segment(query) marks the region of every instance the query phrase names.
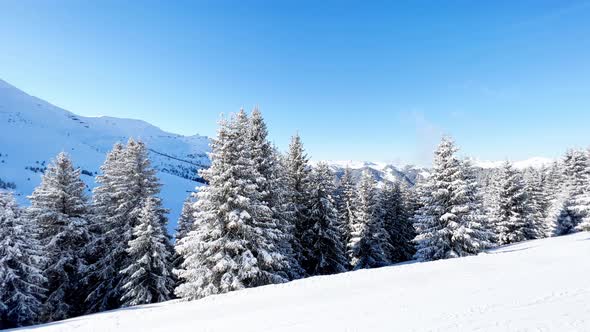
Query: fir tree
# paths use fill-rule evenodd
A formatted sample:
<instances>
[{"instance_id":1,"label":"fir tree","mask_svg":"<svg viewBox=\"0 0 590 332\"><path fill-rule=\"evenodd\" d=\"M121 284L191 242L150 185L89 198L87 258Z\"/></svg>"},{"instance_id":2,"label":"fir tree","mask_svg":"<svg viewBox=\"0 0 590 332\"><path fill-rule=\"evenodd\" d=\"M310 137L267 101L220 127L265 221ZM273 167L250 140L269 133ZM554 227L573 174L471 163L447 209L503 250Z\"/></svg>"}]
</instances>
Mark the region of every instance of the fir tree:
<instances>
[{"instance_id":1,"label":"fir tree","mask_svg":"<svg viewBox=\"0 0 590 332\"><path fill-rule=\"evenodd\" d=\"M488 246L488 235L484 228L483 213L476 183L469 164L465 162L461 162L455 155L458 149L450 138L443 138L435 153L435 158L432 173L420 190L420 196L421 206L415 216L417 235L415 239L417 246L416 258L423 261L458 257L476 254Z\"/></svg>"},{"instance_id":2,"label":"fir tree","mask_svg":"<svg viewBox=\"0 0 590 332\"><path fill-rule=\"evenodd\" d=\"M557 236L566 235L572 233L576 230L577 225L575 221L577 216L573 212L571 198L567 192L558 197L549 215L550 224L552 228L551 232L553 236Z\"/></svg>"},{"instance_id":3,"label":"fir tree","mask_svg":"<svg viewBox=\"0 0 590 332\"><path fill-rule=\"evenodd\" d=\"M272 211L272 224L276 225L277 231L276 247L285 257L286 261L281 272L284 277L290 280L296 279L303 276L303 271L293 249L295 238L294 214L289 209L289 194L286 173L286 168L278 151L273 147L268 139L268 130L261 113L256 107L250 116L249 136L251 147L252 160L257 171L260 175L257 179L258 190L261 192L261 201L267 205Z\"/></svg>"},{"instance_id":4,"label":"fir tree","mask_svg":"<svg viewBox=\"0 0 590 332\"><path fill-rule=\"evenodd\" d=\"M575 227L569 231L571 231L587 229L590 224L590 164L586 151L576 150L571 150L566 153L564 160L566 184L565 190L568 197L567 203L568 213Z\"/></svg>"},{"instance_id":5,"label":"fir tree","mask_svg":"<svg viewBox=\"0 0 590 332\"><path fill-rule=\"evenodd\" d=\"M350 168L346 167L340 181L338 192L338 201L339 219L341 223L343 238L347 244L351 237L351 228L354 222L354 211L355 189L354 181L353 181Z\"/></svg>"},{"instance_id":6,"label":"fir tree","mask_svg":"<svg viewBox=\"0 0 590 332\"><path fill-rule=\"evenodd\" d=\"M413 211L410 211L410 203L405 201L405 196L399 182L393 183L387 182L382 190L380 206L385 230L388 234L390 245L388 246L389 250L386 252L388 260L393 263L405 261L411 259L415 253L415 249L412 241L416 235L412 221Z\"/></svg>"},{"instance_id":7,"label":"fir tree","mask_svg":"<svg viewBox=\"0 0 590 332\"><path fill-rule=\"evenodd\" d=\"M294 225L294 233L293 248L295 256L300 266L306 266L307 264L302 243L306 241L302 238L305 232L310 226L309 190L310 182L310 168L308 164L308 159L305 153L301 139L297 133L292 139L290 145L286 163L287 169L288 198L290 202L289 210L290 210Z\"/></svg>"},{"instance_id":8,"label":"fir tree","mask_svg":"<svg viewBox=\"0 0 590 332\"><path fill-rule=\"evenodd\" d=\"M252 159L252 146L249 138L248 117L241 111L228 123L222 120L217 138L212 142L211 167L200 174L209 182L209 186L199 188L197 206L195 229L179 242L176 247L177 252L183 256L184 261L181 268L175 271L182 281L175 291L178 296L187 299L195 299L214 294L223 293L244 288L286 281L281 272L287 262L285 257L276 246L277 240L280 236L277 225L273 224L272 211L262 200L263 193L258 188L257 180L260 176Z\"/></svg>"},{"instance_id":9,"label":"fir tree","mask_svg":"<svg viewBox=\"0 0 590 332\"><path fill-rule=\"evenodd\" d=\"M187 197L183 204L182 210L178 221L175 236L176 241L178 241L185 237L193 228L194 222L194 216L195 212L194 207L195 202L191 194L189 197Z\"/></svg>"},{"instance_id":10,"label":"fir tree","mask_svg":"<svg viewBox=\"0 0 590 332\"><path fill-rule=\"evenodd\" d=\"M117 143L107 157L105 163L101 168L103 174L97 177L98 186L94 192L94 205L96 213L95 223L99 225L100 231L99 242L103 252L99 259L92 267L89 279L94 284L87 300L89 311L100 311L120 307L120 301L124 293L122 280L123 276L120 272L132 264L127 254L127 245L133 238L133 229L139 225L139 217L144 203L148 198L153 197L157 207L162 233L167 235L166 226L165 210L161 207L161 201L157 197L161 186L148 157L147 149L144 143L129 138L126 148ZM167 246L171 252L173 247L168 242Z\"/></svg>"},{"instance_id":11,"label":"fir tree","mask_svg":"<svg viewBox=\"0 0 590 332\"><path fill-rule=\"evenodd\" d=\"M498 185L496 201L496 206L494 210L494 217L496 225L496 235L498 244L508 244L523 241L527 239L527 228L530 223L530 209L528 205L528 198L526 193L523 179L520 173L514 169L511 163L507 161L503 165L497 181Z\"/></svg>"},{"instance_id":12,"label":"fir tree","mask_svg":"<svg viewBox=\"0 0 590 332\"><path fill-rule=\"evenodd\" d=\"M524 231L526 239L536 239L545 237L548 233L548 229L546 226L546 221L549 203L544 188L545 187L544 170L538 171L534 169L528 169L525 175L524 181L525 185L525 191L527 195L527 202L529 210L530 211Z\"/></svg>"},{"instance_id":13,"label":"fir tree","mask_svg":"<svg viewBox=\"0 0 590 332\"><path fill-rule=\"evenodd\" d=\"M29 325L37 322L42 310L44 295L46 290L43 286L46 280L41 269L45 261L42 249L37 240L37 235L34 230L34 226L25 217L11 194L0 192L0 329Z\"/></svg>"},{"instance_id":14,"label":"fir tree","mask_svg":"<svg viewBox=\"0 0 590 332\"><path fill-rule=\"evenodd\" d=\"M380 267L388 264L388 262L383 248L388 245L385 232L382 221L379 214L379 200L374 179L368 171L364 171L358 186L354 204L354 213L355 219L351 226L350 238L347 245L347 250L351 265L354 270L368 268Z\"/></svg>"},{"instance_id":15,"label":"fir tree","mask_svg":"<svg viewBox=\"0 0 590 332\"><path fill-rule=\"evenodd\" d=\"M131 306L165 301L170 299L173 289L174 281L172 277L171 254L168 247L168 239L161 226L161 220L159 202L155 197L148 197L140 213L138 223L133 230L133 239L128 242L127 253L131 264L124 269L120 273L124 275L122 288L123 294L121 301L124 306Z\"/></svg>"},{"instance_id":16,"label":"fir tree","mask_svg":"<svg viewBox=\"0 0 590 332\"><path fill-rule=\"evenodd\" d=\"M302 237L306 265L304 267L308 275L321 275L332 274L346 271L347 263L337 211L333 197L334 187L334 175L325 163L319 163L313 171L311 176L310 209L310 227L304 233Z\"/></svg>"},{"instance_id":17,"label":"fir tree","mask_svg":"<svg viewBox=\"0 0 590 332\"><path fill-rule=\"evenodd\" d=\"M91 228L93 238L87 251L91 253L90 257L97 257L91 263L86 281L91 287L86 300L87 312L102 311L119 307L119 298L117 286L120 280L119 272L126 254L119 245L124 239L123 235L127 228L125 215L118 209L125 197L125 190L122 186L122 181L124 177L123 161L125 153L125 148L121 143L116 143L107 155L104 163L100 168L102 173L96 177L97 186L93 192L93 208L94 214L92 219Z\"/></svg>"},{"instance_id":18,"label":"fir tree","mask_svg":"<svg viewBox=\"0 0 590 332\"><path fill-rule=\"evenodd\" d=\"M63 319L81 314L84 301L85 286L81 281L86 272L85 249L90 237L88 228L89 210L87 198L84 192L86 187L80 178L80 169L75 169L66 153L60 153L47 169L42 178L42 182L29 197L31 204L28 212L29 216L40 232L40 241L47 259L47 263L44 267L44 274L47 278L47 296L44 306L44 320L51 321Z\"/></svg>"}]
</instances>

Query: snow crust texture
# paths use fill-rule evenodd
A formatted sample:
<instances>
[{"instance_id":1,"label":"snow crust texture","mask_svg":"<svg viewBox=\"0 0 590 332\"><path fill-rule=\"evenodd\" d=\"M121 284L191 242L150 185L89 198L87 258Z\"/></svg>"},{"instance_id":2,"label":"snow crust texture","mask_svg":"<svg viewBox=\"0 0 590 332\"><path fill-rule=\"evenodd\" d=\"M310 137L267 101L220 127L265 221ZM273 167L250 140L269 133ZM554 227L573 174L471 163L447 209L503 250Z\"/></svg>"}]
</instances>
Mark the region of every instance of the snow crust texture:
<instances>
[{"instance_id":1,"label":"snow crust texture","mask_svg":"<svg viewBox=\"0 0 590 332\"><path fill-rule=\"evenodd\" d=\"M413 262L387 267L305 279L283 284L247 289L190 302L173 301L112 311L21 329L23 331L236 331L590 331L590 259L590 232L580 232L572 235L524 242L498 248L476 256L422 263Z\"/></svg>"}]
</instances>

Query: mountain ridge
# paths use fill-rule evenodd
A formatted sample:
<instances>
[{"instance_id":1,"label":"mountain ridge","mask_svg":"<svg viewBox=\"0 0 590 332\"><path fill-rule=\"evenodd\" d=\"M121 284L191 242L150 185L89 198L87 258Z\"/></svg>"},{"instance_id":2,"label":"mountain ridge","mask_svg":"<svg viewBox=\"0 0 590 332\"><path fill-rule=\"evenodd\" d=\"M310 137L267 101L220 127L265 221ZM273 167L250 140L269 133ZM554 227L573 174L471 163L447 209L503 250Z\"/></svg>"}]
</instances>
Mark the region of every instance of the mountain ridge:
<instances>
[{"instance_id":1,"label":"mountain ridge","mask_svg":"<svg viewBox=\"0 0 590 332\"><path fill-rule=\"evenodd\" d=\"M55 155L63 151L70 154L75 165L81 168L84 180L88 188L88 195L95 185L94 178L105 158L115 142L125 142L131 137L138 138L145 142L149 150L153 166L158 170L158 175L163 185L161 194L165 207L171 211L170 216L169 231L173 230L184 200L189 193L204 182L198 175L198 170L209 166L209 138L197 134L188 136L167 132L144 120L105 116L93 117L81 116L52 104L38 97L30 95L0 78L0 187L14 191L20 204L28 204L26 198L40 182L40 177L45 168ZM347 166L351 168L353 179L359 178L362 171L367 170L374 176L380 186L386 181L400 182L411 186L429 175L429 168L381 162L363 161L326 161L339 179ZM485 170L500 166L502 161L474 161L475 166ZM536 166L550 162L549 158L533 157L531 162L524 161L515 163L517 167L532 164ZM320 161L311 161L312 166Z\"/></svg>"},{"instance_id":2,"label":"mountain ridge","mask_svg":"<svg viewBox=\"0 0 590 332\"><path fill-rule=\"evenodd\" d=\"M141 139L149 147L151 163L158 171L158 175L163 185L161 195L165 207L171 211L170 217L169 232L173 229L184 200L188 194L204 181L197 176L197 170L208 166L209 138L200 135L186 136L167 132L143 120L127 119L107 116L95 117L84 117L59 107L29 94L0 79L0 186L13 191L21 204L28 204L26 198L40 182L40 178L48 163L60 152L66 152L72 156L74 164L82 169L82 177L87 186L88 194L95 185L94 178L109 151L116 142L124 143L131 137Z\"/></svg>"}]
</instances>

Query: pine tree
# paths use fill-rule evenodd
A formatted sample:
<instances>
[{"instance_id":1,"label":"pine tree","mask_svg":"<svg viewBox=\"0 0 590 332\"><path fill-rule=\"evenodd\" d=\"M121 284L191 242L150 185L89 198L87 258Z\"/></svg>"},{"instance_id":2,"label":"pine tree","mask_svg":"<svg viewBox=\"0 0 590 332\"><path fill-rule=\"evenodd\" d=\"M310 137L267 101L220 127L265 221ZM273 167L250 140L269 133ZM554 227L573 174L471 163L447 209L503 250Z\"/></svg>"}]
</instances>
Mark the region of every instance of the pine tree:
<instances>
[{"instance_id":1,"label":"pine tree","mask_svg":"<svg viewBox=\"0 0 590 332\"><path fill-rule=\"evenodd\" d=\"M160 302L170 300L175 280L172 278L171 253L167 245L169 240L161 226L161 220L159 202L155 197L148 197L140 213L138 223L133 230L133 239L128 242L127 253L131 264L120 272L124 276L122 288L123 294L121 301L124 306L130 306Z\"/></svg>"},{"instance_id":2,"label":"pine tree","mask_svg":"<svg viewBox=\"0 0 590 332\"><path fill-rule=\"evenodd\" d=\"M85 286L81 280L85 274L87 265L84 259L86 246L90 238L88 227L89 211L88 201L85 192L85 185L80 178L80 169L75 169L66 153L60 153L47 169L42 178L42 182L29 197L31 205L28 211L29 216L40 232L40 241L48 261L44 269L44 274L47 278L47 296L44 306L44 319L50 321L63 319L81 314L84 301Z\"/></svg>"},{"instance_id":3,"label":"pine tree","mask_svg":"<svg viewBox=\"0 0 590 332\"><path fill-rule=\"evenodd\" d=\"M551 228L551 232L553 236L557 236L566 235L574 232L577 226L575 222L577 216L573 214L572 203L568 191L559 196L556 201L551 210L548 218L550 221Z\"/></svg>"},{"instance_id":4,"label":"pine tree","mask_svg":"<svg viewBox=\"0 0 590 332\"><path fill-rule=\"evenodd\" d=\"M590 224L590 163L586 151L576 150L571 150L566 153L564 160L566 183L566 190L568 197L567 203L568 213L575 227L567 232L572 232L576 230L583 230L589 228ZM561 231L565 231L564 227Z\"/></svg>"},{"instance_id":5,"label":"pine tree","mask_svg":"<svg viewBox=\"0 0 590 332\"><path fill-rule=\"evenodd\" d=\"M178 221L175 236L176 241L178 241L185 237L193 228L194 222L194 212L195 214L194 206L195 202L191 194L189 197L187 197L183 204L182 210Z\"/></svg>"},{"instance_id":6,"label":"pine tree","mask_svg":"<svg viewBox=\"0 0 590 332\"><path fill-rule=\"evenodd\" d=\"M93 238L87 251L91 257L97 257L91 263L86 281L91 287L86 300L87 312L93 312L102 311L119 307L119 297L116 288L120 279L119 272L126 254L119 245L124 240L123 236L127 228L125 215L118 209L125 197L124 189L121 184L124 177L123 161L125 154L125 148L121 143L116 143L107 155L104 163L100 168L102 173L96 177L97 186L93 192L93 208L94 214L92 219L91 228Z\"/></svg>"},{"instance_id":7,"label":"pine tree","mask_svg":"<svg viewBox=\"0 0 590 332\"><path fill-rule=\"evenodd\" d=\"M351 265L353 270L386 266L388 263L385 253L384 247L388 245L385 232L382 221L379 214L379 199L375 182L372 176L368 171L364 171L358 186L354 204L354 213L355 219L351 226L351 236L347 246L347 250Z\"/></svg>"},{"instance_id":8,"label":"pine tree","mask_svg":"<svg viewBox=\"0 0 590 332\"><path fill-rule=\"evenodd\" d=\"M455 155L458 149L450 138L443 138L435 153L435 159L432 173L420 190L421 206L414 217L417 234L415 240L417 247L416 258L423 261L458 257L476 254L488 246L488 235L484 228L483 213L475 179L472 173L470 165L466 162L461 162Z\"/></svg>"},{"instance_id":9,"label":"pine tree","mask_svg":"<svg viewBox=\"0 0 590 332\"><path fill-rule=\"evenodd\" d=\"M503 165L497 181L498 185L496 201L495 202L494 217L496 225L496 236L499 245L508 244L523 241L527 239L526 231L530 221L530 208L528 205L528 198L526 193L523 179L520 173L514 169L511 163L507 161Z\"/></svg>"},{"instance_id":10,"label":"pine tree","mask_svg":"<svg viewBox=\"0 0 590 332\"><path fill-rule=\"evenodd\" d=\"M529 215L527 218L527 223L524 230L525 236L527 240L542 238L546 236L548 232L546 225L546 221L549 203L545 192L543 191L544 187L544 171L542 170L538 171L534 169L528 169L524 176L525 191L527 195L527 204L529 208Z\"/></svg>"},{"instance_id":11,"label":"pine tree","mask_svg":"<svg viewBox=\"0 0 590 332\"><path fill-rule=\"evenodd\" d=\"M295 239L295 229L294 216L289 210L289 196L288 185L286 175L286 168L281 159L280 153L273 147L268 139L268 130L261 113L256 107L252 113L250 119L249 134L250 142L252 147L251 152L255 168L260 175L257 179L258 190L261 192L261 201L267 205L272 211L272 224L276 225L277 231L277 237L275 245L285 258L286 260L283 268L280 272L284 277L290 280L296 279L302 277L304 273L298 261L293 248Z\"/></svg>"},{"instance_id":12,"label":"pine tree","mask_svg":"<svg viewBox=\"0 0 590 332\"><path fill-rule=\"evenodd\" d=\"M252 146L249 137L249 120L244 112L240 111L229 123L222 120L217 138L212 142L211 167L201 172L202 177L209 181L209 186L199 188L197 206L195 229L179 242L176 247L177 252L183 256L184 261L181 268L175 271L182 281L175 291L178 296L187 299L195 299L214 294L223 293L244 288L287 281L280 272L284 269L286 258L276 246L277 240L280 236L277 225L273 224L272 211L262 200L263 193L258 189L257 180L260 176L252 159Z\"/></svg>"},{"instance_id":13,"label":"pine tree","mask_svg":"<svg viewBox=\"0 0 590 332\"><path fill-rule=\"evenodd\" d=\"M355 187L350 168L346 167L340 181L338 192L338 201L339 219L341 223L343 238L346 244L351 239L351 227L354 222L354 209Z\"/></svg>"},{"instance_id":14,"label":"pine tree","mask_svg":"<svg viewBox=\"0 0 590 332\"><path fill-rule=\"evenodd\" d=\"M116 144L101 168L102 174L96 178L99 185L94 192L95 224L99 225L100 233L97 241L103 250L99 260L91 268L91 272L88 278L92 283L92 290L86 300L90 311L101 311L120 307L123 294L123 275L119 272L131 265L127 251L127 245L133 238L133 229L139 225L139 217L144 203L148 198L153 197L157 206L162 233L167 235L166 226L165 210L161 207L161 201L157 197L161 186L148 157L147 147L140 141L129 139L126 147ZM167 247L172 252L172 245L168 242Z\"/></svg>"},{"instance_id":15,"label":"pine tree","mask_svg":"<svg viewBox=\"0 0 590 332\"><path fill-rule=\"evenodd\" d=\"M405 201L405 196L399 182L393 183L387 182L383 188L382 192L380 205L384 227L389 236L388 237L390 244L386 253L388 259L391 263L406 261L411 259L415 253L415 249L412 241L416 235L412 221L413 211L410 211L409 203Z\"/></svg>"},{"instance_id":16,"label":"pine tree","mask_svg":"<svg viewBox=\"0 0 590 332\"><path fill-rule=\"evenodd\" d=\"M290 204L289 209L295 225L294 230L293 248L295 256L300 266L306 266L307 264L302 243L306 241L302 238L306 230L310 228L310 209L309 204L310 168L308 164L308 159L303 147L300 136L297 134L292 137L286 162L287 170L288 197Z\"/></svg>"},{"instance_id":17,"label":"pine tree","mask_svg":"<svg viewBox=\"0 0 590 332\"><path fill-rule=\"evenodd\" d=\"M332 274L346 271L347 263L341 231L339 223L337 211L333 197L334 187L334 175L325 163L319 163L313 171L311 176L310 193L310 227L304 233L302 237L306 265L304 267L308 275L321 275Z\"/></svg>"},{"instance_id":18,"label":"pine tree","mask_svg":"<svg viewBox=\"0 0 590 332\"><path fill-rule=\"evenodd\" d=\"M42 310L42 303L46 289L42 287L46 280L41 269L44 263L43 252L41 247L37 240L37 235L34 230L34 226L25 217L11 194L0 192L0 329L10 328L28 325L37 322Z\"/></svg>"}]
</instances>

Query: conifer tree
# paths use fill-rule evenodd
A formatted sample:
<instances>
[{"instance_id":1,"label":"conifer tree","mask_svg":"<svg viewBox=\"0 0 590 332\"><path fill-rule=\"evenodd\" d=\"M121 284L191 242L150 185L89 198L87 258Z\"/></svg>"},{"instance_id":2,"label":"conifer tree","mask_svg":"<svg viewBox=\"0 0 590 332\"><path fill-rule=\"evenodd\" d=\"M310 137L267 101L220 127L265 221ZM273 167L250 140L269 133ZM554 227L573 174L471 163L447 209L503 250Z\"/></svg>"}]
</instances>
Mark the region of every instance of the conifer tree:
<instances>
[{"instance_id":1,"label":"conifer tree","mask_svg":"<svg viewBox=\"0 0 590 332\"><path fill-rule=\"evenodd\" d=\"M119 244L123 241L127 226L125 216L119 208L125 197L122 181L124 177L123 161L125 154L125 147L119 143L115 143L112 150L107 154L105 162L100 168L101 174L95 178L98 186L93 189L93 209L94 213L91 224L91 230L93 235L87 251L93 259L89 267L89 272L86 277L86 283L90 285L90 291L86 299L86 306L87 312L93 312L102 311L119 307L120 296L117 287L120 280L119 272L127 252L121 250Z\"/></svg>"},{"instance_id":2,"label":"conifer tree","mask_svg":"<svg viewBox=\"0 0 590 332\"><path fill-rule=\"evenodd\" d=\"M445 137L437 148L432 173L420 190L420 196L421 206L415 216L417 235L415 239L417 246L416 258L423 261L458 257L476 254L488 246L488 235L483 226L484 222L480 199L477 192L477 185L471 171L471 167L468 163L460 161L456 156L457 148L452 140Z\"/></svg>"},{"instance_id":3,"label":"conifer tree","mask_svg":"<svg viewBox=\"0 0 590 332\"><path fill-rule=\"evenodd\" d=\"M258 188L257 180L260 176L252 159L252 146L249 137L249 121L244 111L240 111L230 122L221 121L217 137L212 143L211 167L200 174L209 182L209 186L199 188L197 204L195 230L191 232L177 244L176 250L184 259L182 266L176 272L182 282L174 292L179 296L186 299L195 299L214 294L223 293L244 288L287 281L281 273L286 263L286 258L276 246L277 240L280 236L277 225L273 224L272 211L262 200L263 193Z\"/></svg>"},{"instance_id":4,"label":"conifer tree","mask_svg":"<svg viewBox=\"0 0 590 332\"><path fill-rule=\"evenodd\" d=\"M176 241L178 241L185 237L193 228L194 222L194 212L195 214L194 206L195 202L191 194L189 197L187 197L183 204L182 210L178 221L175 236Z\"/></svg>"},{"instance_id":5,"label":"conifer tree","mask_svg":"<svg viewBox=\"0 0 590 332\"><path fill-rule=\"evenodd\" d=\"M333 194L335 190L334 183L334 175L330 170L327 164L319 163L312 172L310 187L310 228L305 231L302 237L306 265L304 267L308 275L321 275L332 274L346 271L347 263L343 241Z\"/></svg>"},{"instance_id":6,"label":"conifer tree","mask_svg":"<svg viewBox=\"0 0 590 332\"><path fill-rule=\"evenodd\" d=\"M575 227L569 231L573 231L587 228L587 225L590 225L590 163L586 151L576 150L571 150L566 153L564 160L566 184L565 190L568 197L567 203L568 213ZM562 227L562 232L566 229Z\"/></svg>"},{"instance_id":7,"label":"conifer tree","mask_svg":"<svg viewBox=\"0 0 590 332\"><path fill-rule=\"evenodd\" d=\"M148 197L140 213L138 223L133 229L133 239L128 242L127 252L130 264L120 272L123 276L122 287L123 294L121 300L124 306L130 306L160 302L169 300L173 291L174 281L172 277L171 254L168 247L168 239L161 226L161 219L159 201L154 197Z\"/></svg>"},{"instance_id":8,"label":"conifer tree","mask_svg":"<svg viewBox=\"0 0 590 332\"><path fill-rule=\"evenodd\" d=\"M338 201L339 219L341 223L343 238L346 244L350 240L351 226L354 222L354 209L355 187L350 168L346 167L340 181L338 192Z\"/></svg>"},{"instance_id":9,"label":"conifer tree","mask_svg":"<svg viewBox=\"0 0 590 332\"><path fill-rule=\"evenodd\" d=\"M38 241L34 226L25 217L11 194L0 192L0 329L10 328L28 325L36 323L42 311L44 295L46 290L43 286L46 280L41 269L45 260L42 249Z\"/></svg>"},{"instance_id":10,"label":"conifer tree","mask_svg":"<svg viewBox=\"0 0 590 332\"><path fill-rule=\"evenodd\" d=\"M99 225L100 231L99 240L103 253L100 258L91 268L89 279L93 284L87 302L90 311L101 311L120 307L123 294L123 275L119 272L131 265L127 251L127 245L133 238L133 229L139 225L139 217L145 201L151 197L155 199L154 203L157 207L162 233L167 235L166 226L165 210L161 207L161 201L157 196L160 191L160 184L155 170L151 165L145 144L130 138L125 148L117 143L107 157L105 164L101 167L102 175L97 177L98 186L94 192L94 206L96 213L95 223ZM172 253L172 246L168 242L167 247Z\"/></svg>"},{"instance_id":11,"label":"conifer tree","mask_svg":"<svg viewBox=\"0 0 590 332\"><path fill-rule=\"evenodd\" d=\"M51 321L63 319L81 314L84 301L85 286L81 280L86 272L87 265L84 259L86 246L90 238L88 227L89 211L88 201L84 192L86 187L80 178L80 169L75 169L69 157L64 153L60 153L47 169L42 178L42 182L29 197L31 205L27 213L40 232L40 241L47 259L47 263L44 267L44 274L47 278L47 296L44 306L44 320Z\"/></svg>"},{"instance_id":12,"label":"conifer tree","mask_svg":"<svg viewBox=\"0 0 590 332\"><path fill-rule=\"evenodd\" d=\"M256 107L252 112L250 119L249 132L249 137L252 148L251 153L255 168L260 175L257 179L258 190L261 192L261 201L269 207L272 213L272 224L276 225L277 232L276 246L285 257L286 261L283 269L281 272L284 277L290 280L296 279L303 276L303 272L293 248L295 239L295 228L294 215L289 209L289 193L286 172L286 168L278 151L273 147L268 139L268 130L261 113Z\"/></svg>"},{"instance_id":13,"label":"conifer tree","mask_svg":"<svg viewBox=\"0 0 590 332\"><path fill-rule=\"evenodd\" d=\"M383 223L379 213L379 199L375 182L372 176L368 171L364 171L358 186L354 204L354 213L355 219L351 226L351 236L347 245L347 250L351 266L353 270L378 267L384 266L388 264L384 248L388 245L385 231L383 227Z\"/></svg>"},{"instance_id":14,"label":"conifer tree","mask_svg":"<svg viewBox=\"0 0 590 332\"><path fill-rule=\"evenodd\" d=\"M550 212L549 217L551 229L551 235L556 236L566 235L574 232L578 226L575 222L577 216L574 213L572 207L571 197L569 196L569 192L565 192L557 198Z\"/></svg>"},{"instance_id":15,"label":"conifer tree","mask_svg":"<svg viewBox=\"0 0 590 332\"><path fill-rule=\"evenodd\" d=\"M523 241L527 239L527 228L530 223L530 208L528 205L528 197L526 192L522 176L507 160L503 165L497 181L498 186L494 212L494 218L496 225L496 236L499 245L508 244Z\"/></svg>"},{"instance_id":16,"label":"conifer tree","mask_svg":"<svg viewBox=\"0 0 590 332\"><path fill-rule=\"evenodd\" d=\"M412 221L413 211L410 211L410 203L405 201L405 196L399 182L393 183L387 182L382 190L380 205L384 227L389 236L388 237L390 244L386 253L389 261L393 263L405 261L411 259L415 253L413 241L416 235Z\"/></svg>"},{"instance_id":17,"label":"conifer tree","mask_svg":"<svg viewBox=\"0 0 590 332\"><path fill-rule=\"evenodd\" d=\"M538 171L534 169L528 169L524 176L525 191L527 195L527 202L530 213L527 219L527 223L524 230L526 239L536 239L545 237L548 233L548 229L546 225L546 221L549 203L545 191L544 193L545 182L543 170Z\"/></svg>"},{"instance_id":18,"label":"conifer tree","mask_svg":"<svg viewBox=\"0 0 590 332\"><path fill-rule=\"evenodd\" d=\"M300 136L297 134L292 137L286 162L287 170L288 197L290 204L289 209L295 225L294 232L293 248L295 256L300 266L306 266L307 264L302 245L304 232L310 227L309 189L310 183L310 168L308 164L308 159L303 147Z\"/></svg>"}]
</instances>

